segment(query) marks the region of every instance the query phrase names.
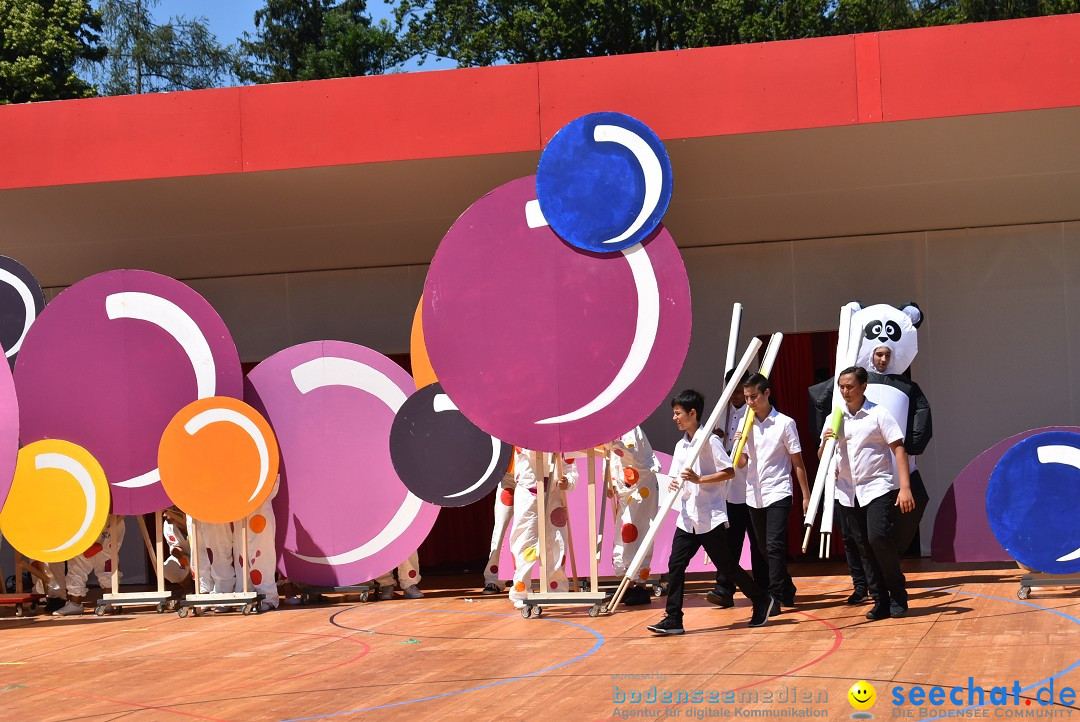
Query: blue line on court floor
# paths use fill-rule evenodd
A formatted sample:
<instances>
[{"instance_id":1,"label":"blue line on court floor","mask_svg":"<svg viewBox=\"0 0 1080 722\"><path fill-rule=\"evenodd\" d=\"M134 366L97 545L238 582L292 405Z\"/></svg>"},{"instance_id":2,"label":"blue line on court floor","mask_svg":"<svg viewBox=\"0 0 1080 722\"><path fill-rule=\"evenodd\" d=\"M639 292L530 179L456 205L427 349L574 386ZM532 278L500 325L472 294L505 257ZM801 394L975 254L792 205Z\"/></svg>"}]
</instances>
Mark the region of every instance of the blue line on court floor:
<instances>
[{"instance_id":1,"label":"blue line on court floor","mask_svg":"<svg viewBox=\"0 0 1080 722\"><path fill-rule=\"evenodd\" d=\"M540 617L536 621L562 624L589 632L596 638L596 642L591 649L573 658L545 668L526 674L504 679L473 687L419 698L370 707L307 717L290 719L283 722L303 722L307 720L318 720L386 709L439 699L507 684L538 676L577 662L593 654L603 645L605 640L600 633L583 625L559 619ZM481 612L472 612L441 610L409 610L413 613L457 614L502 617L513 617L518 615ZM351 610L344 610L331 616L331 623L337 615ZM369 614L379 612L363 612Z\"/></svg>"}]
</instances>

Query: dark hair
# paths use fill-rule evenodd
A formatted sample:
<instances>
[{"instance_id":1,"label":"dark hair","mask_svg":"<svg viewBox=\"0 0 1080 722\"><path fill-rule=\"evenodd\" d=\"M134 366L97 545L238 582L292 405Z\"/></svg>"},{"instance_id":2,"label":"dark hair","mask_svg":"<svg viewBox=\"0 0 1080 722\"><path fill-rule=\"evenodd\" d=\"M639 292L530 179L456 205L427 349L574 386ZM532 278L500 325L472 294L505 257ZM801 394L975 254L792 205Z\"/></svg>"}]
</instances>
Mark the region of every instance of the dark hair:
<instances>
[{"instance_id":1,"label":"dark hair","mask_svg":"<svg viewBox=\"0 0 1080 722\"><path fill-rule=\"evenodd\" d=\"M737 369L729 369L725 374L724 380L725 384L729 383L736 370ZM740 385L744 385L748 378L748 376L745 372L742 378Z\"/></svg>"},{"instance_id":2,"label":"dark hair","mask_svg":"<svg viewBox=\"0 0 1080 722\"><path fill-rule=\"evenodd\" d=\"M837 384L841 376L848 375L854 375L858 384L862 385L866 385L868 381L868 374L865 368L858 366L851 366L842 370L837 376Z\"/></svg>"},{"instance_id":3,"label":"dark hair","mask_svg":"<svg viewBox=\"0 0 1080 722\"><path fill-rule=\"evenodd\" d=\"M691 411L696 411L696 418L701 424L704 411L705 399L701 393L693 389L686 389L675 396L671 401L671 407L680 406L688 413Z\"/></svg>"},{"instance_id":4,"label":"dark hair","mask_svg":"<svg viewBox=\"0 0 1080 722\"><path fill-rule=\"evenodd\" d=\"M742 386L745 388L756 388L759 393L763 393L771 388L768 378L759 373L755 373L745 380Z\"/></svg>"}]
</instances>

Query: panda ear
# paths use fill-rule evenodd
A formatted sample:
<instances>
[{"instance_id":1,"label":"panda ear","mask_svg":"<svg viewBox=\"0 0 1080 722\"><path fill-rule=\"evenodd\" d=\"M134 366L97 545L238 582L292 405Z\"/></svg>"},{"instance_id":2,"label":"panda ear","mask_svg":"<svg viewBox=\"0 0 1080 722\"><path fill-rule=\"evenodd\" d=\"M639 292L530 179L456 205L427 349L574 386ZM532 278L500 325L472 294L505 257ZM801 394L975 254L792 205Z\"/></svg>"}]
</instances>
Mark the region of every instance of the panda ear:
<instances>
[{"instance_id":1,"label":"panda ear","mask_svg":"<svg viewBox=\"0 0 1080 722\"><path fill-rule=\"evenodd\" d=\"M919 306L914 302L907 302L900 305L898 308L910 318L915 328L919 328L923 321L923 314Z\"/></svg>"}]
</instances>

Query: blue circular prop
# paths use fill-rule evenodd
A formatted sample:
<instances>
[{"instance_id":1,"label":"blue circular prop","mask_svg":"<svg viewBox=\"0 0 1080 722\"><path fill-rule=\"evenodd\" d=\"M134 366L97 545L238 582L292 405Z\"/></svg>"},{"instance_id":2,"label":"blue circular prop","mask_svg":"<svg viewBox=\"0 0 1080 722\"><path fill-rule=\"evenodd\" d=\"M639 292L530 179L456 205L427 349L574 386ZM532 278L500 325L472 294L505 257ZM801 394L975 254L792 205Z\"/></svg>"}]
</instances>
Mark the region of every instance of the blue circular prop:
<instances>
[{"instance_id":1,"label":"blue circular prop","mask_svg":"<svg viewBox=\"0 0 1080 722\"><path fill-rule=\"evenodd\" d=\"M542 152L536 176L537 197L542 214L554 232L570 244L583 250L604 253L620 251L643 241L655 231L670 202L672 190L671 164L662 142L648 126L633 117L618 112L601 112L585 115L571 122L558 131Z\"/></svg>"},{"instance_id":2,"label":"blue circular prop","mask_svg":"<svg viewBox=\"0 0 1080 722\"><path fill-rule=\"evenodd\" d=\"M986 511L993 534L1012 557L1026 566L1045 573L1066 574L1080 571L1080 526L1077 522L1077 514L1080 509L1080 434L1074 432L1052 431L1031 436L1019 442L1005 453L990 476L986 494Z\"/></svg>"}]
</instances>

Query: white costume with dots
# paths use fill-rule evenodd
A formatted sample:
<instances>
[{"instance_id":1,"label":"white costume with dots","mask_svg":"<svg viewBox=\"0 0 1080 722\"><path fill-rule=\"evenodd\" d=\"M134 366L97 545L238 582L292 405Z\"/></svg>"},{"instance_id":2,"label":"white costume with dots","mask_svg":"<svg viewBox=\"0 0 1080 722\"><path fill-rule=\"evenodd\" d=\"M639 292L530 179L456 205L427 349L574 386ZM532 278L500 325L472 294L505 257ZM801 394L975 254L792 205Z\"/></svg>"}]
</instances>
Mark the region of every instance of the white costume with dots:
<instances>
[{"instance_id":1,"label":"white costume with dots","mask_svg":"<svg viewBox=\"0 0 1080 722\"><path fill-rule=\"evenodd\" d=\"M243 567L243 523L212 524L196 521L200 572L199 593L226 593L243 591L242 571ZM272 493L248 519L247 541L250 558L249 588L263 595L265 603L274 609L279 605L279 598L275 576L277 562L275 541L276 525L272 502L279 490L276 480ZM188 516L189 529L193 520Z\"/></svg>"},{"instance_id":2,"label":"white costume with dots","mask_svg":"<svg viewBox=\"0 0 1080 722\"><path fill-rule=\"evenodd\" d=\"M617 576L622 576L634 557L657 511L659 494L656 473L661 470L661 465L641 427L636 427L613 442L610 456L612 482L615 490L617 507L617 528L612 555L613 568ZM651 551L644 559L639 575L639 581L648 581Z\"/></svg>"},{"instance_id":3,"label":"white costume with dots","mask_svg":"<svg viewBox=\"0 0 1080 722\"><path fill-rule=\"evenodd\" d=\"M494 502L494 522L488 559L484 574L485 584L493 584L497 586L500 581L499 569L498 565L504 540L509 523L513 516L514 492L516 485L515 477L512 471L508 471L504 475Z\"/></svg>"},{"instance_id":4,"label":"white costume with dots","mask_svg":"<svg viewBox=\"0 0 1080 722\"><path fill-rule=\"evenodd\" d=\"M418 584L421 579L418 561L418 553L414 551L410 556L397 567L397 577L398 585L403 591ZM392 588L395 582L393 573L393 569L375 580L380 586L384 588L388 587Z\"/></svg>"},{"instance_id":5,"label":"white costume with dots","mask_svg":"<svg viewBox=\"0 0 1080 722\"><path fill-rule=\"evenodd\" d=\"M537 478L544 474L534 469L532 452L524 449L515 448L514 526L510 538L511 550L515 559L514 584L509 593L510 600L524 600L531 590L532 571L538 560ZM568 518L563 500L563 491L557 488L555 474L546 490L545 503L547 515L546 524L546 559L550 565L548 573L550 587L542 592L568 591L568 580L564 570L565 556L567 552L566 529ZM578 474L574 460L563 458L563 473L569 484L569 491L576 483Z\"/></svg>"},{"instance_id":6,"label":"white costume with dots","mask_svg":"<svg viewBox=\"0 0 1080 722\"><path fill-rule=\"evenodd\" d=\"M163 532L164 540L168 547L168 552L163 563L163 569L165 578L172 583L181 584L191 575L190 564L190 550L188 542L182 529L165 517L163 524ZM172 552L177 549L178 556Z\"/></svg>"},{"instance_id":7,"label":"white costume with dots","mask_svg":"<svg viewBox=\"0 0 1080 722\"><path fill-rule=\"evenodd\" d=\"M78 555L67 562L66 586L68 595L72 597L84 597L87 592L87 581L91 572L95 573L99 586L104 590L111 590L112 555L114 551L118 551L123 541L125 530L124 517L110 515L103 531L94 545L83 554ZM115 519L115 538L111 535ZM93 552L90 558L84 555Z\"/></svg>"}]
</instances>

